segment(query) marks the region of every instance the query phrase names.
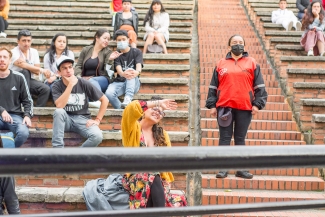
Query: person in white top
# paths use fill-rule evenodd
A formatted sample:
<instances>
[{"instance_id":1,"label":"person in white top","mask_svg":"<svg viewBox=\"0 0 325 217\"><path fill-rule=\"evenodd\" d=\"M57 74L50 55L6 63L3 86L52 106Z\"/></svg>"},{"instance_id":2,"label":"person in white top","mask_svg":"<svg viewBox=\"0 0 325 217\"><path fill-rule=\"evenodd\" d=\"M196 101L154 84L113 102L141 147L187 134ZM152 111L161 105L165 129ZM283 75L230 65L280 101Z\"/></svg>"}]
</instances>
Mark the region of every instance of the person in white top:
<instances>
[{"instance_id":1,"label":"person in white top","mask_svg":"<svg viewBox=\"0 0 325 217\"><path fill-rule=\"evenodd\" d=\"M144 24L146 33L145 32L144 38L145 42L143 50L144 55L147 51L148 45L153 44L154 40L158 44L162 46L164 54L168 54L167 50L166 45L169 39L169 21L170 23L169 15L165 10L160 0L153 0L144 20Z\"/></svg>"},{"instance_id":2,"label":"person in white top","mask_svg":"<svg viewBox=\"0 0 325 217\"><path fill-rule=\"evenodd\" d=\"M277 10L272 12L272 23L281 24L286 30L287 31L291 31L293 26L296 30L297 31L301 31L302 24L301 23L298 19L293 13L293 12L287 9L286 10L287 5L287 1L285 0L280 0L279 3L279 7L281 7Z\"/></svg>"},{"instance_id":3,"label":"person in white top","mask_svg":"<svg viewBox=\"0 0 325 217\"><path fill-rule=\"evenodd\" d=\"M19 72L23 74L27 82L27 86L28 86L31 94L37 96L36 107L44 107L49 99L50 93L50 89L47 85L43 83L38 80L34 79L34 74L37 75L43 74L46 78L50 78L51 72L48 70L40 67L40 61L38 51L35 49L31 48L32 40L32 36L29 30L23 29L25 30L20 30L18 34L17 39L18 46L12 49L11 51L13 55L10 67L11 70Z\"/></svg>"},{"instance_id":4,"label":"person in white top","mask_svg":"<svg viewBox=\"0 0 325 217\"><path fill-rule=\"evenodd\" d=\"M50 47L46 52L46 53L43 60L44 64L44 69L47 69L51 71L51 77L47 79L46 79L45 83L51 88L54 83L59 80L59 76L57 72L58 70L56 64L56 60L60 58L63 54L63 56L67 56L72 59L74 60L75 59L74 54L71 50L68 49L68 40L65 34L63 33L57 33L52 39Z\"/></svg>"}]
</instances>

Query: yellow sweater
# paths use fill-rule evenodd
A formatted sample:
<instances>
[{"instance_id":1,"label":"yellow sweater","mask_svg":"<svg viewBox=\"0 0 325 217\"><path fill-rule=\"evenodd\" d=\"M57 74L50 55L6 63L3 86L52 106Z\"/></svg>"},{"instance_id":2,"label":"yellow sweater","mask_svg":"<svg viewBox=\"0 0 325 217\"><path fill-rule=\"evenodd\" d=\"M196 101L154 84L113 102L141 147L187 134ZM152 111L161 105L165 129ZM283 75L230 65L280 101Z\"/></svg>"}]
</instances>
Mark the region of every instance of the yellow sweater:
<instances>
[{"instance_id":1,"label":"yellow sweater","mask_svg":"<svg viewBox=\"0 0 325 217\"><path fill-rule=\"evenodd\" d=\"M0 16L2 16L6 21L8 18L9 11L10 3L9 5L9 0L6 0L6 5L4 7L2 11L0 11Z\"/></svg>"},{"instance_id":2,"label":"yellow sweater","mask_svg":"<svg viewBox=\"0 0 325 217\"><path fill-rule=\"evenodd\" d=\"M122 116L121 126L122 132L122 142L124 147L140 147L141 127L138 121L143 115L143 111L139 102L139 101L135 100L130 103L125 109ZM164 179L169 182L173 182L174 180L173 174L170 172L163 172L161 173L160 174L162 179ZM164 133L165 139L167 146L171 146L171 144L168 133L165 130Z\"/></svg>"}]
</instances>

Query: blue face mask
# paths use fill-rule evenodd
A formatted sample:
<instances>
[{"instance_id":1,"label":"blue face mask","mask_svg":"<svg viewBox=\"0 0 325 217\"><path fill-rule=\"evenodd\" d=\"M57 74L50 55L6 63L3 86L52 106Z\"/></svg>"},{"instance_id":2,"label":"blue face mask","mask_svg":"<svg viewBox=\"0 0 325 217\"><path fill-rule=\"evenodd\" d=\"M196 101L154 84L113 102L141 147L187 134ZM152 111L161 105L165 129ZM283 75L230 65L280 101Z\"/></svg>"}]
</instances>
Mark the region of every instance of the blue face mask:
<instances>
[{"instance_id":1,"label":"blue face mask","mask_svg":"<svg viewBox=\"0 0 325 217\"><path fill-rule=\"evenodd\" d=\"M117 49L120 50L124 50L129 46L127 41L120 41L118 42L117 43Z\"/></svg>"}]
</instances>

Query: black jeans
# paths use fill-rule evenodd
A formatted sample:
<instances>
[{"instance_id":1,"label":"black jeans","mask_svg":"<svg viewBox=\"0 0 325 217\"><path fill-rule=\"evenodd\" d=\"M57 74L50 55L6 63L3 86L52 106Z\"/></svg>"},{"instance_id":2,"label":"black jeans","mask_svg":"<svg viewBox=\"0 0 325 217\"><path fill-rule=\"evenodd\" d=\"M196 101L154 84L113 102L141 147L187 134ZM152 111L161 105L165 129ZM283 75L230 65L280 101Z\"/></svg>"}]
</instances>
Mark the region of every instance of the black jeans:
<instances>
[{"instance_id":1,"label":"black jeans","mask_svg":"<svg viewBox=\"0 0 325 217\"><path fill-rule=\"evenodd\" d=\"M0 17L0 32L4 32L4 29L5 31L8 27L8 22L5 20L4 19L1 15Z\"/></svg>"},{"instance_id":2,"label":"black jeans","mask_svg":"<svg viewBox=\"0 0 325 217\"><path fill-rule=\"evenodd\" d=\"M20 211L18 198L15 192L15 182L14 177L1 177L0 180L0 215L4 215L3 214L2 202L4 201L8 212L10 214L20 214Z\"/></svg>"},{"instance_id":3,"label":"black jeans","mask_svg":"<svg viewBox=\"0 0 325 217\"><path fill-rule=\"evenodd\" d=\"M147 206L145 207L165 207L165 197L164 188L162 184L162 181L159 175L157 175L154 180L150 188L150 195L147 202Z\"/></svg>"},{"instance_id":4,"label":"black jeans","mask_svg":"<svg viewBox=\"0 0 325 217\"><path fill-rule=\"evenodd\" d=\"M37 101L35 106L38 107L45 107L48 100L50 96L51 91L49 86L44 83L41 82L31 78L31 74L29 70L24 69L21 71L19 71L23 74L26 79L27 84L29 88L31 94L37 96Z\"/></svg>"},{"instance_id":5,"label":"black jeans","mask_svg":"<svg viewBox=\"0 0 325 217\"><path fill-rule=\"evenodd\" d=\"M223 146L230 145L231 139L234 133L234 137L235 145L245 145L245 139L248 129L249 126L251 122L252 116L251 111L245 110L232 109L232 120L231 124L227 127L221 127L219 124L219 146ZM218 107L218 111L219 113L219 109Z\"/></svg>"}]
</instances>

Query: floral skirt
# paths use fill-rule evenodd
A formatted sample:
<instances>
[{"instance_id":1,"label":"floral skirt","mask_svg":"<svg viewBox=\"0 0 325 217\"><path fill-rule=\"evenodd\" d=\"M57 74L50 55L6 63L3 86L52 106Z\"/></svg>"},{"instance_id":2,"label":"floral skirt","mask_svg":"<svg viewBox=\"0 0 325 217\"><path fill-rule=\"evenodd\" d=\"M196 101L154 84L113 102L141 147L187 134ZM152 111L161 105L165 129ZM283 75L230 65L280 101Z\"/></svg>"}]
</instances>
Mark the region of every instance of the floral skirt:
<instances>
[{"instance_id":1,"label":"floral skirt","mask_svg":"<svg viewBox=\"0 0 325 217\"><path fill-rule=\"evenodd\" d=\"M126 174L124 175L122 181L123 187L129 192L130 196L129 201L130 205L130 209L146 208L147 202L150 195L150 188L154 180L156 175L159 175L158 171L157 173L148 173ZM170 184L166 181L162 179L162 183L164 187L165 193L165 202L166 200L165 207L181 207L187 205L186 199L184 195L170 194Z\"/></svg>"}]
</instances>

